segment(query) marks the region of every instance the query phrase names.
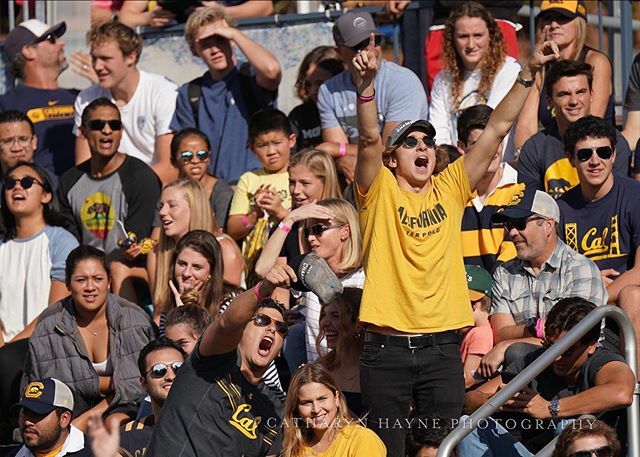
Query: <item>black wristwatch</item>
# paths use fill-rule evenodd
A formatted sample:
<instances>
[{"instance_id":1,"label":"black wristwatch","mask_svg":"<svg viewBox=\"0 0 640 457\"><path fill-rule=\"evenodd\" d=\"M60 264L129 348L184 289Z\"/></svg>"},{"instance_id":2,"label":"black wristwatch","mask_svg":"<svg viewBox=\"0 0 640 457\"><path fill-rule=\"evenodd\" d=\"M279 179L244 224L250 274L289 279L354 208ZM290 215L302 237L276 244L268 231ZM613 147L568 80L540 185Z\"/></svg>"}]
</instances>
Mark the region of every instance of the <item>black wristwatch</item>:
<instances>
[{"instance_id":1,"label":"black wristwatch","mask_svg":"<svg viewBox=\"0 0 640 457\"><path fill-rule=\"evenodd\" d=\"M527 88L531 87L535 82L535 75L533 75L532 79L528 80L524 79L522 75L522 71L520 71L517 76L517 82Z\"/></svg>"},{"instance_id":2,"label":"black wristwatch","mask_svg":"<svg viewBox=\"0 0 640 457\"><path fill-rule=\"evenodd\" d=\"M554 399L549 402L548 408L552 418L558 418L559 414L560 405L558 399Z\"/></svg>"}]
</instances>

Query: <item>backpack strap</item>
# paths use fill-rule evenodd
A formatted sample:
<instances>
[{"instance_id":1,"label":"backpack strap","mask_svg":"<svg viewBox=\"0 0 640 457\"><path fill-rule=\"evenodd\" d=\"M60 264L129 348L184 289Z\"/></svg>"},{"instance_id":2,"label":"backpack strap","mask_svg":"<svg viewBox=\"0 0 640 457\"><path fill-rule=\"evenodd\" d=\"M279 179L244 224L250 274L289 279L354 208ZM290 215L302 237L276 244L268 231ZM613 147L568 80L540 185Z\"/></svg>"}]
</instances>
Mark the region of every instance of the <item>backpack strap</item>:
<instances>
[{"instance_id":1,"label":"backpack strap","mask_svg":"<svg viewBox=\"0 0 640 457\"><path fill-rule=\"evenodd\" d=\"M187 93L193 116L196 128L199 128L199 104L202 97L202 88L203 76L194 79L188 83Z\"/></svg>"}]
</instances>

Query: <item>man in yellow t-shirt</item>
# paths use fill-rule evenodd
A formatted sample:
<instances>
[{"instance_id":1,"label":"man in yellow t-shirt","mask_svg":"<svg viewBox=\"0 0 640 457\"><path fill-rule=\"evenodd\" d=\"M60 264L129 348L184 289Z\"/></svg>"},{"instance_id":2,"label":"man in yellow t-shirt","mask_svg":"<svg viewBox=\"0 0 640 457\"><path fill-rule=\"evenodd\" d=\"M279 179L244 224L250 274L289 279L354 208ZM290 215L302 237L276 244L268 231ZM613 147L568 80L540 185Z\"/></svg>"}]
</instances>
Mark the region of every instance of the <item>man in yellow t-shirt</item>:
<instances>
[{"instance_id":1,"label":"man in yellow t-shirt","mask_svg":"<svg viewBox=\"0 0 640 457\"><path fill-rule=\"evenodd\" d=\"M409 405L413 399L418 416L428 413L450 418L461 415L464 392L464 380L460 352L460 329L473 324L462 254L461 221L464 208L522 107L541 65L558 57L557 46L550 41L536 51L510 91L493 113L485 130L466 155L435 176L436 156L433 125L423 120L401 122L390 132L384 149L377 125L377 109L374 96L374 82L378 64L373 52L374 38L372 33L368 48L355 56L353 62L357 72L357 107L359 139L355 178L363 245L363 261L366 277L359 319L366 329L365 344L361 357L360 378L364 410L369 411L368 424L383 440L390 456L404 456L404 445Z\"/></svg>"}]
</instances>

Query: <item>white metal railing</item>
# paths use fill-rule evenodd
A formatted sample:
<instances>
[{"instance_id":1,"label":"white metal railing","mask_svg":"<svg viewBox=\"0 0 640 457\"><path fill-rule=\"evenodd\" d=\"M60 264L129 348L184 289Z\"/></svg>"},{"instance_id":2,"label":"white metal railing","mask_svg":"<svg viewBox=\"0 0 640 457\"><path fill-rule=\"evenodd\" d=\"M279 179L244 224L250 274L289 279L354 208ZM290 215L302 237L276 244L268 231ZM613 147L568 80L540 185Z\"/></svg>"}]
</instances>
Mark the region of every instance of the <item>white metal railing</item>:
<instances>
[{"instance_id":1,"label":"white metal railing","mask_svg":"<svg viewBox=\"0 0 640 457\"><path fill-rule=\"evenodd\" d=\"M610 305L598 307L572 329L563 337L538 357L535 361L519 374L501 390L456 427L443 441L437 453L437 457L448 457L457 444L475 429L479 422L485 420L532 381L539 374L550 365L564 352L572 346L590 330L606 317L612 318L619 326L621 335L624 339L624 356L634 374L636 380L638 372L637 360L636 337L632 324L626 315L620 308ZM640 457L640 415L638 407L640 392L638 382L636 381L632 403L627 409L628 457Z\"/></svg>"}]
</instances>

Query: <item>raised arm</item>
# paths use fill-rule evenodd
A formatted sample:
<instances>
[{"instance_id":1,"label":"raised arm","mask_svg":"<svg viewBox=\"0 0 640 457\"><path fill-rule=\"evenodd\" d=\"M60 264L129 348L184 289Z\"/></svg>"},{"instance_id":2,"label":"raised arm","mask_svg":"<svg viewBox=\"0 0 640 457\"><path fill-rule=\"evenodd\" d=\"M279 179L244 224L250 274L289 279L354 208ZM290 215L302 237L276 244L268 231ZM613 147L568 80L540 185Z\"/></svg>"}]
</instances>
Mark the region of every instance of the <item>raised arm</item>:
<instances>
[{"instance_id":1,"label":"raised arm","mask_svg":"<svg viewBox=\"0 0 640 457\"><path fill-rule=\"evenodd\" d=\"M476 143L472 146L470 151L465 156L464 165L467 173L471 189L475 189L479 181L485 173L500 143L507 134L518 116L532 88L526 87L521 83L516 81L510 91L493 112L484 131ZM545 63L559 59L559 52L556 43L552 41L547 41L538 47L520 74L523 80L532 80L540 70Z\"/></svg>"},{"instance_id":2,"label":"raised arm","mask_svg":"<svg viewBox=\"0 0 640 457\"><path fill-rule=\"evenodd\" d=\"M276 287L288 287L298 279L292 268L287 265L275 265L264 278L253 288L235 297L224 314L206 329L199 346L200 355L204 357L230 352L238 346L245 326L251 320L258 308L260 301L257 297L270 297Z\"/></svg>"},{"instance_id":3,"label":"raised arm","mask_svg":"<svg viewBox=\"0 0 640 457\"><path fill-rule=\"evenodd\" d=\"M354 57L353 62L356 71L356 91L359 98L356 104L357 122L359 137L355 176L358 190L362 194L366 194L383 164L382 155L384 149L377 122L377 105L374 97L369 101L361 101L360 97L364 100L375 95L374 80L377 73L379 64L373 50L375 45L375 38L372 32L368 47Z\"/></svg>"}]
</instances>

